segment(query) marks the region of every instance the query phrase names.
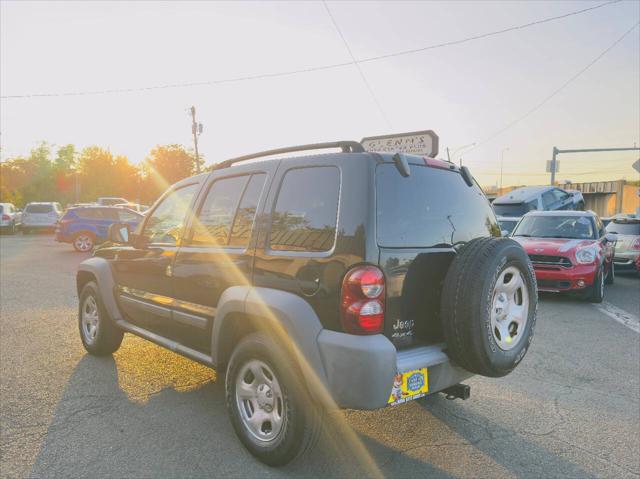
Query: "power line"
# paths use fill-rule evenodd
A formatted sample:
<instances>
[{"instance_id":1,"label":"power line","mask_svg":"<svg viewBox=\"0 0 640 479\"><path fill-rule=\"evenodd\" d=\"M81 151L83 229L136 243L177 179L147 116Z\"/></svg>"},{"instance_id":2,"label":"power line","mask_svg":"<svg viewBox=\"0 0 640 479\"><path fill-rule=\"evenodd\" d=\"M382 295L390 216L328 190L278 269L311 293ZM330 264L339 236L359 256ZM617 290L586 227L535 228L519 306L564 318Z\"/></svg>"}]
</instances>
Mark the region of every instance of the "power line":
<instances>
[{"instance_id":1,"label":"power line","mask_svg":"<svg viewBox=\"0 0 640 479\"><path fill-rule=\"evenodd\" d=\"M391 128L391 124L372 88L365 75L362 69L358 63L344 35L338 25L325 0L323 0L323 4L326 10L328 15L332 22L343 43L362 79L379 112L384 120L388 128Z\"/></svg>"},{"instance_id":2,"label":"power line","mask_svg":"<svg viewBox=\"0 0 640 479\"><path fill-rule=\"evenodd\" d=\"M434 49L461 44L531 27L581 14L621 2L623 0L614 0L591 7L507 28L465 38L387 54L369 57L358 60L352 58L352 62L343 62L285 71L242 76L225 79L212 80L139 87L121 88L55 93L41 93L0 96L1 99L18 99L42 97L57 97L80 96L140 92L169 89L217 85L221 84L289 76L306 73L339 68L355 64L371 62L394 57L418 53Z\"/></svg>"},{"instance_id":3,"label":"power line","mask_svg":"<svg viewBox=\"0 0 640 479\"><path fill-rule=\"evenodd\" d=\"M524 114L518 118L512 121L504 127L493 134L486 139L478 143L477 146L467 152L468 153L487 143L514 126L538 110L559 93L588 70L591 67L601 59L635 29L640 25L640 22L637 22L612 44L602 52L594 59L583 68L566 81L558 88L545 98L539 103Z\"/></svg>"}]
</instances>

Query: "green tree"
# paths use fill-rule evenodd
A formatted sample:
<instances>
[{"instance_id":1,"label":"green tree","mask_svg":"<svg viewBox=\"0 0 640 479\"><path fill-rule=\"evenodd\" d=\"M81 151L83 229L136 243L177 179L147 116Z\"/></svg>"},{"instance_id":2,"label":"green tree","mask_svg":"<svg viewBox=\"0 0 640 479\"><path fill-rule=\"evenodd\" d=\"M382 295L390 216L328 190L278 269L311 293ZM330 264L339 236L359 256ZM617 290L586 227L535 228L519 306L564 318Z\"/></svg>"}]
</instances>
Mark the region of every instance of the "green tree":
<instances>
[{"instance_id":1,"label":"green tree","mask_svg":"<svg viewBox=\"0 0 640 479\"><path fill-rule=\"evenodd\" d=\"M101 196L120 196L133 201L138 200L139 178L139 170L128 162L125 156L114 156L109 150L96 146L91 146L83 149L78 159L78 171L81 193L80 197L82 201L94 201Z\"/></svg>"},{"instance_id":2,"label":"green tree","mask_svg":"<svg viewBox=\"0 0 640 479\"><path fill-rule=\"evenodd\" d=\"M169 145L159 145L152 149L149 155L142 164L143 190L143 196L146 202L150 202L156 199L170 185L180 180L193 175L195 168L195 156L181 145L173 144Z\"/></svg>"}]
</instances>

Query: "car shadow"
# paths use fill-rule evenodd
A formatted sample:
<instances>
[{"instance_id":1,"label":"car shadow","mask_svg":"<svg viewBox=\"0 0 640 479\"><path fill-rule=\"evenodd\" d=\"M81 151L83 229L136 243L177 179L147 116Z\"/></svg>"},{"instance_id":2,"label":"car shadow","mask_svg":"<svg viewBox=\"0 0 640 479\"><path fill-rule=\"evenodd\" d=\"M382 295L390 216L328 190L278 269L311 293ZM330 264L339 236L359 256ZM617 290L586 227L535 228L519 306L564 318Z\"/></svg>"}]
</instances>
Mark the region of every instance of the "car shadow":
<instances>
[{"instance_id":1,"label":"car shadow","mask_svg":"<svg viewBox=\"0 0 640 479\"><path fill-rule=\"evenodd\" d=\"M173 367L169 362L177 356L163 350L155 364L141 364L139 369L123 366L118 358L83 356L76 366L62 394L31 471L31 477L245 477L326 477L425 476L444 479L454 477L443 470L408 455L398 460L398 450L374 438L365 432L355 432L342 413L331 414L325 424L317 446L308 455L283 468L270 468L257 461L245 450L236 437L227 415L222 381L203 381L200 376L192 383L181 377L182 386L190 385L194 387L158 387L157 378ZM146 389L146 394L135 393Z\"/></svg>"}]
</instances>

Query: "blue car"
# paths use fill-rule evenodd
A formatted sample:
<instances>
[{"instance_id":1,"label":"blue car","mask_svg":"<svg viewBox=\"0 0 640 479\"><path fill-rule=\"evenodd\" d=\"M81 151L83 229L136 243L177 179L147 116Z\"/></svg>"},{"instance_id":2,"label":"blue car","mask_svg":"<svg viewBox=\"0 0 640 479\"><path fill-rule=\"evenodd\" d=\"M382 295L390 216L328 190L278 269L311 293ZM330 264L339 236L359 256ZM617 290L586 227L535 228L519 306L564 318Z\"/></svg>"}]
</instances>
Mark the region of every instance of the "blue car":
<instances>
[{"instance_id":1,"label":"blue car","mask_svg":"<svg viewBox=\"0 0 640 479\"><path fill-rule=\"evenodd\" d=\"M114 223L125 223L130 225L133 230L144 216L128 208L95 205L68 208L56 226L56 241L60 242L71 243L76 251L83 252L91 251L95 245L107 240L109 226Z\"/></svg>"}]
</instances>

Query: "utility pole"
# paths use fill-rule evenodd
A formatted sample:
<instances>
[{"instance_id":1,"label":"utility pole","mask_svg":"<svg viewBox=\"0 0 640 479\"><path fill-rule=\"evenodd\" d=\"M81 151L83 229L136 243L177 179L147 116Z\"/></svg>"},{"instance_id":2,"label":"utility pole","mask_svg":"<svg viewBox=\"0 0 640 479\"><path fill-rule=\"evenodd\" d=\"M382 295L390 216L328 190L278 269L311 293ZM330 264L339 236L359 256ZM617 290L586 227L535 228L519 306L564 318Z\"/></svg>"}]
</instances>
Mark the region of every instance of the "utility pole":
<instances>
[{"instance_id":1,"label":"utility pole","mask_svg":"<svg viewBox=\"0 0 640 479\"><path fill-rule=\"evenodd\" d=\"M508 146L507 148L503 148L501 154L500 173L500 194L502 194L503 180L503 169L504 155L505 151L509 150Z\"/></svg>"},{"instance_id":2,"label":"utility pole","mask_svg":"<svg viewBox=\"0 0 640 479\"><path fill-rule=\"evenodd\" d=\"M196 110L194 105L190 108L192 119L192 132L194 141L194 145L196 161L196 170L198 174L201 172L200 161L199 157L198 144L198 136L202 133L203 129L203 125L201 123L197 123L196 118Z\"/></svg>"},{"instance_id":3,"label":"utility pole","mask_svg":"<svg viewBox=\"0 0 640 479\"><path fill-rule=\"evenodd\" d=\"M604 148L582 149L573 149L561 150L554 146L553 150L552 159L548 164L547 167L551 174L551 185L555 185L555 176L557 168L557 155L565 153L578 153L601 152L624 151L629 151L640 150L640 148L636 147L634 143L634 148Z\"/></svg>"}]
</instances>

